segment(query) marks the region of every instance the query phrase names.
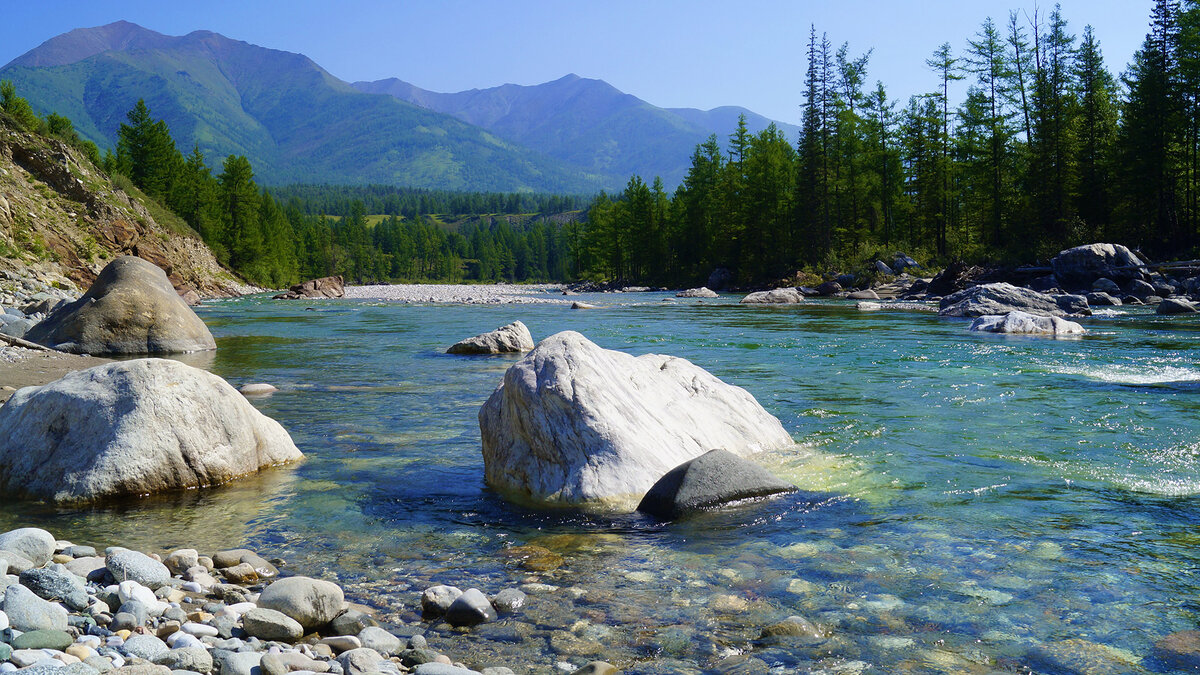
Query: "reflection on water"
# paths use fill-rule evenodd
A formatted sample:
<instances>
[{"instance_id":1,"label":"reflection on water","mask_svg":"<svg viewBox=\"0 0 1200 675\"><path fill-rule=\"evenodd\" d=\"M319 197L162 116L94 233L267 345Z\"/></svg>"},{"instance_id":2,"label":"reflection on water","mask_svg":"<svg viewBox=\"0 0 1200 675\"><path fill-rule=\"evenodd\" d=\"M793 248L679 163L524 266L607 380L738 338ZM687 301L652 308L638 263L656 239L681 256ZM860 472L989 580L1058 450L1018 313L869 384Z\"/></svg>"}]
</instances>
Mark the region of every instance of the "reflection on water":
<instances>
[{"instance_id":1,"label":"reflection on water","mask_svg":"<svg viewBox=\"0 0 1200 675\"><path fill-rule=\"evenodd\" d=\"M1159 670L1152 644L1166 634L1196 626L1199 421L1196 393L1198 323L1124 308L1086 323L1093 334L1079 341L1012 339L968 333L965 322L939 319L927 313L861 312L842 302L758 309L728 301L663 303L659 293L588 298L605 309L576 313L559 306L413 306L332 300L305 306L249 298L201 308L220 345L204 365L234 383L269 382L282 390L253 403L288 429L309 460L218 489L99 509L5 506L0 527L34 522L81 543L130 545L155 551L189 543L205 550L245 545L287 560L292 570L340 579L353 599L376 606L390 622L417 622L418 591L435 582L489 591L532 582L529 607L513 617L459 635L442 626L428 627L430 642L474 666L507 665L521 672L555 672L557 662L582 663L601 656L634 672L852 672L975 673L1062 669L1071 656L1091 658L1096 672ZM674 523L642 518L527 509L504 502L483 485L476 413L513 358L446 356L449 343L519 319L539 338L570 328L608 348L679 355L752 392L792 433L799 444L758 458L804 491ZM763 629L795 614L817 625L820 635L763 635Z\"/></svg>"}]
</instances>

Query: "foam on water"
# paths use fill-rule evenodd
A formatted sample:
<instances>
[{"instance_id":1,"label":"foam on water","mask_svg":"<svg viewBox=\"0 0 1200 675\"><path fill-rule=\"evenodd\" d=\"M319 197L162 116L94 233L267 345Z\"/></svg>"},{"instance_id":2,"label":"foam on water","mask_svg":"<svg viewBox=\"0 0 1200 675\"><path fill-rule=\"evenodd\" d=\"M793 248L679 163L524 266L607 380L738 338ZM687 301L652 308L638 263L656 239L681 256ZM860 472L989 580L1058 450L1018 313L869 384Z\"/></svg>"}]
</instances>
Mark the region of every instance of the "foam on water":
<instances>
[{"instance_id":1,"label":"foam on water","mask_svg":"<svg viewBox=\"0 0 1200 675\"><path fill-rule=\"evenodd\" d=\"M1190 382L1200 382L1200 369L1180 366L1160 365L1105 364L1089 366L1059 365L1050 367L1049 371L1057 374L1081 376L1093 380L1107 383L1133 385L1148 385Z\"/></svg>"}]
</instances>

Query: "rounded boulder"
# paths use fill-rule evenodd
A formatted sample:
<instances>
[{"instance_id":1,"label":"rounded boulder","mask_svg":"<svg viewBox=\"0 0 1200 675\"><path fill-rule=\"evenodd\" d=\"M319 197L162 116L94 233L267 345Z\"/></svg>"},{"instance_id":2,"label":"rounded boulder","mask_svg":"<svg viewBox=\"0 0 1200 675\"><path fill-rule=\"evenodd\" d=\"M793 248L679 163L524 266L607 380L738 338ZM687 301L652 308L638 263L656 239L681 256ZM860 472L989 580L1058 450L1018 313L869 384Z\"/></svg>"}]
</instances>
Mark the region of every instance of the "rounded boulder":
<instances>
[{"instance_id":1,"label":"rounded boulder","mask_svg":"<svg viewBox=\"0 0 1200 675\"><path fill-rule=\"evenodd\" d=\"M278 611L296 621L306 630L311 630L330 623L343 610L344 596L342 589L332 582L300 576L281 579L268 586L262 593L258 601L259 607Z\"/></svg>"}]
</instances>

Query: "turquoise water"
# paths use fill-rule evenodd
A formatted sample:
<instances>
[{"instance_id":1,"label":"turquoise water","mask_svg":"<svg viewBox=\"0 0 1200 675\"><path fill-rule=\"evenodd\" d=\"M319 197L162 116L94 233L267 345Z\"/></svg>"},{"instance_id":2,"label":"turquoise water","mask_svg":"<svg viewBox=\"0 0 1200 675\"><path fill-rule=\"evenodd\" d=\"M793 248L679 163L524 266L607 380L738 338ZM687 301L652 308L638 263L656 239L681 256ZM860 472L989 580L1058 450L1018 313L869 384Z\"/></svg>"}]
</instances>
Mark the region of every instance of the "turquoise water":
<instances>
[{"instance_id":1,"label":"turquoise water","mask_svg":"<svg viewBox=\"0 0 1200 675\"><path fill-rule=\"evenodd\" d=\"M1155 317L1148 309L1123 309L1086 321L1087 337L1065 340L973 334L963 322L923 313L858 310L842 301L782 308L739 306L732 300L664 302L666 294L581 296L604 309L580 312L552 305L414 306L343 300L306 305L248 298L201 307L220 349L201 364L235 383L270 382L283 390L254 404L287 427L308 460L225 488L100 509L64 510L36 506L6 507L0 524L35 522L81 543L137 545L147 549L248 547L285 559L293 572L340 579L354 600L373 606L388 620L426 626L432 645L473 666L502 665L539 674L602 657L632 672L901 672L924 673L1065 672L1071 658L1091 659L1091 672L1165 671L1152 652L1158 638L1197 626L1200 523L1200 319ZM762 463L804 488L796 495L666 525L638 517L533 511L507 504L483 486L476 412L515 358L445 356L446 345L520 318L537 338L572 328L606 348L682 356L754 394L798 440L795 448L760 457ZM436 582L478 587L488 594L530 581L557 587L530 594L530 606L509 619L464 633L418 623L419 590ZM823 637L758 641L761 629L795 614L821 627ZM524 564L505 549L533 545L546 565Z\"/></svg>"}]
</instances>

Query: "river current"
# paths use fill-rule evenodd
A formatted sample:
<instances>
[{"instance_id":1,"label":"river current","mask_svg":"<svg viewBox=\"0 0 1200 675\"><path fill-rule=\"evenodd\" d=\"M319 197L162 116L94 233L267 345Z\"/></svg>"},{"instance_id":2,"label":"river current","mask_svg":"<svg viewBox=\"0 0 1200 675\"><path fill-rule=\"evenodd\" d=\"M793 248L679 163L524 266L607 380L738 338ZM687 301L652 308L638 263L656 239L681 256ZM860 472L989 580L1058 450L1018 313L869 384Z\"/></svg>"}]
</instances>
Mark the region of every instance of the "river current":
<instances>
[{"instance_id":1,"label":"river current","mask_svg":"<svg viewBox=\"0 0 1200 675\"><path fill-rule=\"evenodd\" d=\"M1153 648L1167 634L1196 628L1200 585L1200 320L1157 316L1148 308L1118 308L1084 321L1087 336L1065 340L970 333L966 323L923 312L863 311L842 300L783 307L738 306L737 297L703 302L642 293L580 296L602 309L583 311L556 305L408 305L346 300L285 303L254 297L208 304L198 310L217 338L218 351L192 360L236 384L268 381L282 391L253 403L288 429L308 460L224 487L103 508L5 507L0 526L39 525L81 544L120 544L155 551L190 545L205 551L244 546L287 561L285 571L334 579L401 632L426 632L431 645L474 667L503 664L519 672L553 673L602 657L633 673L704 672L940 673L1169 671ZM531 510L506 503L484 486L477 412L516 357L462 357L442 353L453 342L519 319L539 338L574 329L606 349L681 356L753 394L797 440L795 448L760 455L758 461L801 488L800 493L667 524L645 518ZM500 621L463 632L419 621L419 591L438 582L491 593L526 584L528 607ZM761 637L764 628L798 615L820 628L821 637Z\"/></svg>"}]
</instances>

